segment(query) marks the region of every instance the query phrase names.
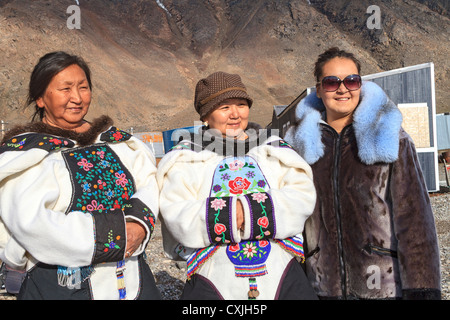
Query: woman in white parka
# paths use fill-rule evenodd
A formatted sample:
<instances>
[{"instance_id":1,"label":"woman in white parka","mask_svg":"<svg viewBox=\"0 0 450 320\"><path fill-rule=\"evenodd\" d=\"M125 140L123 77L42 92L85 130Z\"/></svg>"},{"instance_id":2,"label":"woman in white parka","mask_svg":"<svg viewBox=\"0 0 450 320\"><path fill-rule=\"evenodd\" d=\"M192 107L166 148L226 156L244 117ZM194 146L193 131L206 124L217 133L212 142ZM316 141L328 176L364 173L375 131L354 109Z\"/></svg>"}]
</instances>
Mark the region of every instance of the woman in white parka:
<instances>
[{"instance_id":1,"label":"woman in white parka","mask_svg":"<svg viewBox=\"0 0 450 320\"><path fill-rule=\"evenodd\" d=\"M157 178L160 189L160 210L163 227L164 248L167 254L174 259L183 258L187 260L187 281L181 299L317 299L307 281L301 265L303 254L301 235L304 223L314 208L316 196L310 167L291 147L277 136L270 134L255 124L248 122L252 101L239 75L217 72L197 82L195 96L195 108L206 125L197 133L179 143L162 159L158 167Z\"/></svg>"},{"instance_id":2,"label":"woman in white parka","mask_svg":"<svg viewBox=\"0 0 450 320\"><path fill-rule=\"evenodd\" d=\"M33 70L30 81L29 104L34 104L38 120L12 129L5 136L0 147L0 259L14 269L28 270L19 294L18 299L161 299L152 274L145 260L144 251L153 230L158 209L159 190L155 178L156 170L154 157L145 145L137 139L113 126L110 117L103 116L89 122L85 120L91 101L91 79L89 67L81 58L62 52L53 52L43 56Z\"/></svg>"}]
</instances>

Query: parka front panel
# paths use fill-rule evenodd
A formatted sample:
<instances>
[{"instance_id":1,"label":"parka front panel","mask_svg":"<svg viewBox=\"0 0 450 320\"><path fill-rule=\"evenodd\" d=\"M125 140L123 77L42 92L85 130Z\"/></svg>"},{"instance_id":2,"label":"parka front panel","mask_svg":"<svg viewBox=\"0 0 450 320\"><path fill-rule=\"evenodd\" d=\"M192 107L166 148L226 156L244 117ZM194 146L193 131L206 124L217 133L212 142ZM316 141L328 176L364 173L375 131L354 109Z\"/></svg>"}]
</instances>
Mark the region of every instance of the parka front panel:
<instances>
[{"instance_id":1,"label":"parka front panel","mask_svg":"<svg viewBox=\"0 0 450 320\"><path fill-rule=\"evenodd\" d=\"M398 277L398 264L395 251L397 240L391 238L392 219L389 196L389 177L390 165L383 163L368 166L359 161L356 139L351 125L345 128L340 137L330 126L322 125L322 141L325 147L324 156L312 166L318 197L314 213L307 223L306 228L307 250L307 272L318 294L323 296L348 299L353 297L372 298L387 298L397 296L400 285Z\"/></svg>"}]
</instances>

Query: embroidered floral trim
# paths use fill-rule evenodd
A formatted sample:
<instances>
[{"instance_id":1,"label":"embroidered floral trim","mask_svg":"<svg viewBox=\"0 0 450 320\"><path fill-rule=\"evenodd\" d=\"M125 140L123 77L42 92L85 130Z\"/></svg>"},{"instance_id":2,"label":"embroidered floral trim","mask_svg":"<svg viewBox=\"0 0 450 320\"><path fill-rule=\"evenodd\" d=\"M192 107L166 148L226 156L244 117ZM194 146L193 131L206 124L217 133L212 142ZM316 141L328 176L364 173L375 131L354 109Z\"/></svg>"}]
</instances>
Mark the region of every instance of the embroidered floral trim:
<instances>
[{"instance_id":1,"label":"embroidered floral trim","mask_svg":"<svg viewBox=\"0 0 450 320\"><path fill-rule=\"evenodd\" d=\"M91 213L94 219L96 244L96 252L93 259L96 263L108 261L118 261L123 258L126 243L125 234L125 223L122 210L128 205L135 189L134 182L131 175L115 153L107 144L97 144L91 146L71 149L61 152L71 176L73 193L72 202L66 212L79 211Z\"/></svg>"},{"instance_id":2,"label":"embroidered floral trim","mask_svg":"<svg viewBox=\"0 0 450 320\"><path fill-rule=\"evenodd\" d=\"M222 243L228 243L232 242L231 221L231 208L229 204L231 199L228 197L224 198L208 198L207 203L209 203L208 207L207 216L209 236L211 243L219 242Z\"/></svg>"},{"instance_id":3,"label":"embroidered floral trim","mask_svg":"<svg viewBox=\"0 0 450 320\"><path fill-rule=\"evenodd\" d=\"M132 136L132 135L115 127L111 127L108 131L106 131L100 136L100 140L102 141L109 142L113 142L113 143L125 141L129 140Z\"/></svg>"},{"instance_id":4,"label":"embroidered floral trim","mask_svg":"<svg viewBox=\"0 0 450 320\"><path fill-rule=\"evenodd\" d=\"M15 137L9 140L2 144L0 148L0 154L7 151L26 151L35 148L42 149L48 151L48 152L61 149L67 147L73 147L75 143L70 140L50 135L34 133L30 133Z\"/></svg>"},{"instance_id":5,"label":"embroidered floral trim","mask_svg":"<svg viewBox=\"0 0 450 320\"><path fill-rule=\"evenodd\" d=\"M119 235L114 239L113 234L113 230L110 230L108 233L108 240L109 242L104 244L105 246L104 252L108 252L110 248L111 249L120 249L120 246L115 243L114 240L119 240L121 239L120 235Z\"/></svg>"},{"instance_id":6,"label":"embroidered floral trim","mask_svg":"<svg viewBox=\"0 0 450 320\"><path fill-rule=\"evenodd\" d=\"M245 196L249 205L251 217L251 222L252 222L250 239L255 239L260 240L270 238L274 238L275 234L275 224L272 199L268 193L254 193Z\"/></svg>"},{"instance_id":7,"label":"embroidered floral trim","mask_svg":"<svg viewBox=\"0 0 450 320\"><path fill-rule=\"evenodd\" d=\"M254 193L266 192L269 188L265 178L255 160L248 156L240 158L225 158L217 167L213 180L211 196L219 197L223 197L237 195L244 195Z\"/></svg>"},{"instance_id":8,"label":"embroidered floral trim","mask_svg":"<svg viewBox=\"0 0 450 320\"><path fill-rule=\"evenodd\" d=\"M226 250L228 258L235 266L235 275L238 277L258 277L267 274L265 263L271 250L271 245L269 241L265 240L259 241L244 241L240 243L228 245Z\"/></svg>"},{"instance_id":9,"label":"embroidered floral trim","mask_svg":"<svg viewBox=\"0 0 450 320\"><path fill-rule=\"evenodd\" d=\"M150 231L150 237L155 227L156 217L154 213L139 199L135 198L132 198L124 204L123 209L125 216L133 216L142 221L146 224Z\"/></svg>"},{"instance_id":10,"label":"embroidered floral trim","mask_svg":"<svg viewBox=\"0 0 450 320\"><path fill-rule=\"evenodd\" d=\"M63 156L72 174L75 192L73 205L76 207L69 210L78 210L86 212L90 212L103 209L122 209L127 200L134 194L134 184L130 174L125 167L119 160L118 156L106 144L101 144L93 146L78 148L63 152Z\"/></svg>"}]
</instances>

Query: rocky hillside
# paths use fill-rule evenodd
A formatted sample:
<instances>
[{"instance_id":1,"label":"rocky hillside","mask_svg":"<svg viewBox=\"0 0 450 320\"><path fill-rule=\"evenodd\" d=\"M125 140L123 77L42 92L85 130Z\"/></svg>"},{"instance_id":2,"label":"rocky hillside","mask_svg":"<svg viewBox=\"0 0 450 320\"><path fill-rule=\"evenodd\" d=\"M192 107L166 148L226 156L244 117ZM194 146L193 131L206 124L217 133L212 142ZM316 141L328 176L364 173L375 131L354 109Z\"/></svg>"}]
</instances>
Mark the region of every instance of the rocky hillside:
<instances>
[{"instance_id":1,"label":"rocky hillside","mask_svg":"<svg viewBox=\"0 0 450 320\"><path fill-rule=\"evenodd\" d=\"M0 119L15 123L29 120L30 111L23 108L26 98L29 75L40 56L50 51L63 50L83 56L93 69L94 97L89 118L108 113L123 128L133 127L137 130L162 130L191 125L198 119L192 105L194 86L200 78L218 70L240 73L255 101L251 119L264 125L271 121L273 105L288 104L307 87L313 85L312 67L317 55L331 46L337 46L355 53L363 63L363 75L428 62L435 63L437 103L438 113L450 111L449 99L450 11L448 0L385 0L381 1L315 0L198 0L188 1L166 0L0 0ZM378 5L381 15L381 29L369 29L366 22L371 16L366 9L372 5ZM80 29L69 29L66 22L73 12L66 13L68 6L78 4L80 11Z\"/></svg>"}]
</instances>

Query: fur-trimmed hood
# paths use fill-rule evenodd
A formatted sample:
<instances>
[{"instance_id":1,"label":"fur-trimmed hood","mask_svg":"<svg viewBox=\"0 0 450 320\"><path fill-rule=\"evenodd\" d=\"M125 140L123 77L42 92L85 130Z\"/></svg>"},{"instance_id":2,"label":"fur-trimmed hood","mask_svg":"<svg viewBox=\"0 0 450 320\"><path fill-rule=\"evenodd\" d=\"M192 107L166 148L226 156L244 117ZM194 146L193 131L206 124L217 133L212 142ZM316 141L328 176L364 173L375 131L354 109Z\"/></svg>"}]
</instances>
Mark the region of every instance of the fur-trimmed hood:
<instances>
[{"instance_id":1,"label":"fur-trimmed hood","mask_svg":"<svg viewBox=\"0 0 450 320\"><path fill-rule=\"evenodd\" d=\"M113 124L113 120L107 116L102 116L95 119L91 122L91 128L85 132L81 133L78 133L71 130L67 130L51 126L42 122L34 122L23 125L16 126L7 132L1 142L0 145L7 141L15 136L25 133L33 132L36 133L44 133L66 138L72 140L76 141L80 146L84 146L92 144L100 133L106 130Z\"/></svg>"},{"instance_id":2,"label":"fur-trimmed hood","mask_svg":"<svg viewBox=\"0 0 450 320\"><path fill-rule=\"evenodd\" d=\"M373 82L368 81L364 81L361 90L361 100L354 113L353 118L353 125L357 142L358 150L358 155L361 161L366 164L373 164L377 162L391 163L398 159L399 147L399 137L402 120L402 116L400 111L397 106L393 103L379 86ZM325 110L322 100L313 92L300 101L295 112L296 122L294 126L289 129L285 136L285 140L292 145L309 164L313 164L319 160L324 154L324 146L321 140L321 133L320 124L322 122L322 114Z\"/></svg>"}]
</instances>

